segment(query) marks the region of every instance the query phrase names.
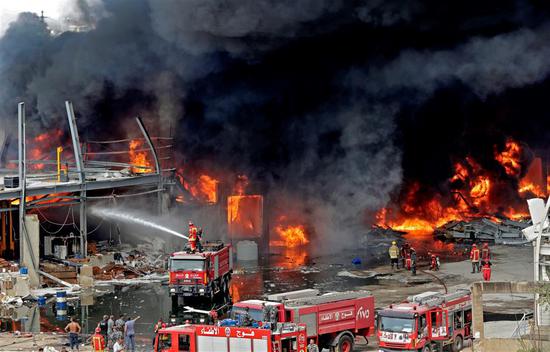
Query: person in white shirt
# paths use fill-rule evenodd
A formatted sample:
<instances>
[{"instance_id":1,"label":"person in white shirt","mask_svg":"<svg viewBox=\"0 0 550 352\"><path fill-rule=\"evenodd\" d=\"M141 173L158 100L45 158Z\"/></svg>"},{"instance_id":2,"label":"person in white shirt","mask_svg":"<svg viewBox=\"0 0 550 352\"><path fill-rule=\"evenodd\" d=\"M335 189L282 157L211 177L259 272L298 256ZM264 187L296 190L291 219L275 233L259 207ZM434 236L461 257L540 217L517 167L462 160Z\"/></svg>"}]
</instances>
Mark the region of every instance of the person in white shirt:
<instances>
[{"instance_id":1,"label":"person in white shirt","mask_svg":"<svg viewBox=\"0 0 550 352\"><path fill-rule=\"evenodd\" d=\"M119 338L115 344L113 346L113 352L124 352L124 342L123 338Z\"/></svg>"}]
</instances>

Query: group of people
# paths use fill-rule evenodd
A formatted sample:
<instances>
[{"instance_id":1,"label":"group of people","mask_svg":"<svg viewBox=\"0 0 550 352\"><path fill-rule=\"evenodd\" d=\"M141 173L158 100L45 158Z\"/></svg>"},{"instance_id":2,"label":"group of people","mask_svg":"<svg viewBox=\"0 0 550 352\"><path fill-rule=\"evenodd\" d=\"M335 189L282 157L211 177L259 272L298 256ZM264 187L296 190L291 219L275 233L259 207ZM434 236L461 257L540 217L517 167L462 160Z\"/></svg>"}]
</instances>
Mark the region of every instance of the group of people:
<instances>
[{"instance_id":1,"label":"group of people","mask_svg":"<svg viewBox=\"0 0 550 352\"><path fill-rule=\"evenodd\" d=\"M399 260L401 257L402 267L412 272L413 277L416 275L417 261L417 255L415 249L407 242L404 243L401 248L398 247L396 241L392 241L392 243L389 249L389 253L392 271L394 268L399 269Z\"/></svg>"},{"instance_id":2,"label":"group of people","mask_svg":"<svg viewBox=\"0 0 550 352\"><path fill-rule=\"evenodd\" d=\"M188 239L189 249L194 254L197 250L201 254L203 250L202 241L201 243L202 239L203 232L202 228L198 228L194 225L192 221L189 221L188 235Z\"/></svg>"},{"instance_id":3,"label":"group of people","mask_svg":"<svg viewBox=\"0 0 550 352\"><path fill-rule=\"evenodd\" d=\"M137 316L132 319L126 319L126 315L120 315L118 319L113 316L104 315L102 320L99 322L91 339L93 351L98 352L135 352L135 322L141 317Z\"/></svg>"},{"instance_id":4,"label":"group of people","mask_svg":"<svg viewBox=\"0 0 550 352\"><path fill-rule=\"evenodd\" d=\"M492 264L490 260L491 260L491 254L489 246L487 242L484 242L481 251L478 247L476 243L473 244L470 253L470 259L472 266L472 273L477 273L481 272L483 277L484 281L490 281L491 275L491 268Z\"/></svg>"}]
</instances>

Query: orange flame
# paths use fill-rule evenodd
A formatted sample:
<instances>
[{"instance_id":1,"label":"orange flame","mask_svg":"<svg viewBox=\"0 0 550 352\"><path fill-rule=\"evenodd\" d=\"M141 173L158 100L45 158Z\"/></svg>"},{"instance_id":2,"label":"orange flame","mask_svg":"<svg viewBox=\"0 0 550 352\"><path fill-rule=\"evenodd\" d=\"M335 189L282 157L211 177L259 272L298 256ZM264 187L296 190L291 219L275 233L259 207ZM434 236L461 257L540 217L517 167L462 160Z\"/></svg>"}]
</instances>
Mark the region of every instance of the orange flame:
<instances>
[{"instance_id":1,"label":"orange flame","mask_svg":"<svg viewBox=\"0 0 550 352\"><path fill-rule=\"evenodd\" d=\"M378 226L389 227L395 230L416 233L431 233L436 228L454 220L466 220L473 217L486 217L499 222L492 214L499 212L511 219L522 219L528 214L524 209L515 209L509 206L502 210L503 207L491 202L492 188L496 180L474 160L470 157L466 157L464 161L454 164L454 175L450 177L449 184L454 196L450 203L443 201L443 196L437 193L429 200L419 200L417 195L420 189L420 184L416 183L411 184L398 209L382 208L376 213L376 222ZM503 152L497 152L495 145L495 158L504 168L508 175L517 178L522 172L521 158L522 150L520 144L508 138ZM522 180L518 180L519 186L517 190L519 195L529 191L537 196L545 193L540 184L540 180L536 182L531 181L529 172ZM532 163L533 175L540 175L540 167L536 168ZM547 181L550 190L550 176Z\"/></svg>"},{"instance_id":2,"label":"orange flame","mask_svg":"<svg viewBox=\"0 0 550 352\"><path fill-rule=\"evenodd\" d=\"M263 197L260 195L246 195L242 196L236 195L227 197L227 218L228 230L231 236L248 237L258 237L262 234L263 218Z\"/></svg>"},{"instance_id":3,"label":"orange flame","mask_svg":"<svg viewBox=\"0 0 550 352\"><path fill-rule=\"evenodd\" d=\"M495 148L495 159L504 167L506 174L512 176L516 176L520 174L521 170L521 163L520 165L521 157L521 149L518 143L512 140L513 139L508 139L505 144L505 149L499 153Z\"/></svg>"},{"instance_id":4,"label":"orange flame","mask_svg":"<svg viewBox=\"0 0 550 352\"><path fill-rule=\"evenodd\" d=\"M129 153L130 159L130 163L133 165L131 169L132 173L149 173L153 172L152 165L151 161L148 159L148 155L146 151L142 150L143 146L143 140L135 139L130 141L129 147L130 149Z\"/></svg>"},{"instance_id":5,"label":"orange flame","mask_svg":"<svg viewBox=\"0 0 550 352\"><path fill-rule=\"evenodd\" d=\"M306 232L305 227L302 225L289 226L277 225L275 228L276 233L280 236L285 246L293 248L293 247L302 246L309 243Z\"/></svg>"},{"instance_id":6,"label":"orange flame","mask_svg":"<svg viewBox=\"0 0 550 352\"><path fill-rule=\"evenodd\" d=\"M184 177L185 171L184 169L179 169L176 174L176 176L185 189L191 194L194 200L206 203L213 204L218 202L218 187L219 181L213 177L206 174L202 174L193 181L189 181L190 177L188 178ZM184 204L186 200L183 195L177 195L176 201Z\"/></svg>"},{"instance_id":7,"label":"orange flame","mask_svg":"<svg viewBox=\"0 0 550 352\"><path fill-rule=\"evenodd\" d=\"M51 154L55 153L57 146L61 145L61 141L60 139L64 132L60 129L55 129L50 131L40 134L33 138L29 141L30 149L29 147L27 158L30 160L44 160L50 158ZM29 164L30 169L38 170L42 170L45 168L45 164L39 163L37 164Z\"/></svg>"}]
</instances>

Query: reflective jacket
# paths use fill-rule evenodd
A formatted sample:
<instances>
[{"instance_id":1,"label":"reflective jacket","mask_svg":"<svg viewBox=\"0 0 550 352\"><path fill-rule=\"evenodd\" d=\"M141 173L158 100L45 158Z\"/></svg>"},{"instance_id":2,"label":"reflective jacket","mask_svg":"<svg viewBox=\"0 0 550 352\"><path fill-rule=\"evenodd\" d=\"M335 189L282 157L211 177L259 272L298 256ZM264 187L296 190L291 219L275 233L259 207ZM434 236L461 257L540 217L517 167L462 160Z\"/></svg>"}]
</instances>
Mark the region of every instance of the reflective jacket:
<instances>
[{"instance_id":1,"label":"reflective jacket","mask_svg":"<svg viewBox=\"0 0 550 352\"><path fill-rule=\"evenodd\" d=\"M105 343L105 339L103 335L97 333L92 336L92 346L94 351L97 352L104 352L106 344Z\"/></svg>"},{"instance_id":2,"label":"reflective jacket","mask_svg":"<svg viewBox=\"0 0 550 352\"><path fill-rule=\"evenodd\" d=\"M399 256L399 249L396 245L392 245L389 249L389 255L391 259L397 259Z\"/></svg>"},{"instance_id":3,"label":"reflective jacket","mask_svg":"<svg viewBox=\"0 0 550 352\"><path fill-rule=\"evenodd\" d=\"M470 260L473 262L479 262L480 256L480 252L478 248L473 248L471 251L470 256Z\"/></svg>"}]
</instances>

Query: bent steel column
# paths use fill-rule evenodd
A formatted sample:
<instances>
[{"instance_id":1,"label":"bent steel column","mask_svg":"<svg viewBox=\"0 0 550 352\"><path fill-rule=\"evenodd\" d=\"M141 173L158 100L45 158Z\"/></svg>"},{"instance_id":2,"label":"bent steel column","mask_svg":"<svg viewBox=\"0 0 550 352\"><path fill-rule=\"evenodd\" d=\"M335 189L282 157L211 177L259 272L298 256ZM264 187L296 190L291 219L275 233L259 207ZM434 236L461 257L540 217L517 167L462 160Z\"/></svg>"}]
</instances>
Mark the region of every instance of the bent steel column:
<instances>
[{"instance_id":1,"label":"bent steel column","mask_svg":"<svg viewBox=\"0 0 550 352\"><path fill-rule=\"evenodd\" d=\"M78 131L73 106L70 101L65 101L70 130L74 153L79 182L82 186L80 194L80 219L79 228L80 234L80 253L84 259L87 255L87 228L86 205L86 185L82 155L80 144Z\"/></svg>"},{"instance_id":2,"label":"bent steel column","mask_svg":"<svg viewBox=\"0 0 550 352\"><path fill-rule=\"evenodd\" d=\"M162 172L157 154L151 139L140 117L136 117L136 121L144 137L148 144L155 163L155 171L159 176L158 187L159 191L157 192L158 202L158 212L160 216L164 210L162 206L163 200L162 193L163 187Z\"/></svg>"}]
</instances>

